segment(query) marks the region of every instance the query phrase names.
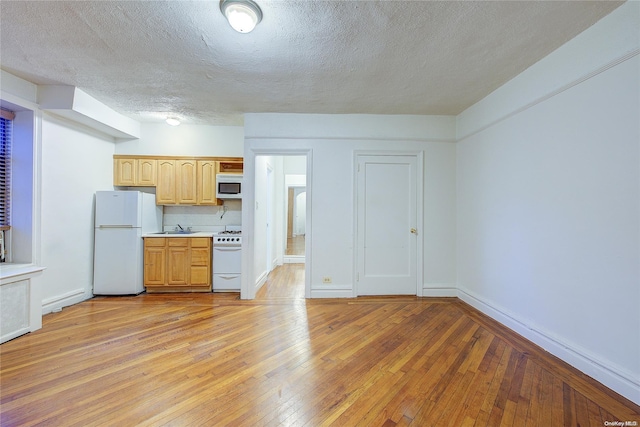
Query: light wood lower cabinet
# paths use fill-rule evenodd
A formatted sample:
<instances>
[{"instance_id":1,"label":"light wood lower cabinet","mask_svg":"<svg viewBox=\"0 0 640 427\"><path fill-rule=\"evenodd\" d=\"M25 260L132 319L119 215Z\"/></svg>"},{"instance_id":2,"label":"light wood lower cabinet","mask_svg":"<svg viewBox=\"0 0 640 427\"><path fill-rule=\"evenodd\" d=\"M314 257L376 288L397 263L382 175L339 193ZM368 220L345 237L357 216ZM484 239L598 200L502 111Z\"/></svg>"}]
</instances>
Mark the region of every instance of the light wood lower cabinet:
<instances>
[{"instance_id":1,"label":"light wood lower cabinet","mask_svg":"<svg viewBox=\"0 0 640 427\"><path fill-rule=\"evenodd\" d=\"M212 239L207 237L180 237L164 238L152 237L144 239L144 283L148 293L159 292L206 292L211 291L212 278L211 263L211 257Z\"/></svg>"},{"instance_id":2,"label":"light wood lower cabinet","mask_svg":"<svg viewBox=\"0 0 640 427\"><path fill-rule=\"evenodd\" d=\"M195 238L191 240L190 281L193 286L207 286L211 287L212 270L211 269L212 262L211 239Z\"/></svg>"},{"instance_id":3,"label":"light wood lower cabinet","mask_svg":"<svg viewBox=\"0 0 640 427\"><path fill-rule=\"evenodd\" d=\"M166 244L167 239L161 238L146 238L144 241L144 282L145 286L163 286L166 282Z\"/></svg>"},{"instance_id":4,"label":"light wood lower cabinet","mask_svg":"<svg viewBox=\"0 0 640 427\"><path fill-rule=\"evenodd\" d=\"M171 286L188 286L190 282L189 268L190 268L190 238L167 238L167 284Z\"/></svg>"}]
</instances>

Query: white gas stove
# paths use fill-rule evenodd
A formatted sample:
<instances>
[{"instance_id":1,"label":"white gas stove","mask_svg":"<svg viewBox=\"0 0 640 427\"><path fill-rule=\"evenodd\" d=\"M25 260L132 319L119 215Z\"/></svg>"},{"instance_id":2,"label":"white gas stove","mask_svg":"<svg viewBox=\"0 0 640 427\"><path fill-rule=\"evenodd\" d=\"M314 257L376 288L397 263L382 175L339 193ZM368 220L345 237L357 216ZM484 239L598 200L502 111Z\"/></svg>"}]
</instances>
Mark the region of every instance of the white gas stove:
<instances>
[{"instance_id":1,"label":"white gas stove","mask_svg":"<svg viewBox=\"0 0 640 427\"><path fill-rule=\"evenodd\" d=\"M242 242L241 229L238 227L232 227L228 226L226 231L222 231L214 234L213 239L213 258L212 262L213 270L213 292L239 292L241 284L241 250Z\"/></svg>"}]
</instances>

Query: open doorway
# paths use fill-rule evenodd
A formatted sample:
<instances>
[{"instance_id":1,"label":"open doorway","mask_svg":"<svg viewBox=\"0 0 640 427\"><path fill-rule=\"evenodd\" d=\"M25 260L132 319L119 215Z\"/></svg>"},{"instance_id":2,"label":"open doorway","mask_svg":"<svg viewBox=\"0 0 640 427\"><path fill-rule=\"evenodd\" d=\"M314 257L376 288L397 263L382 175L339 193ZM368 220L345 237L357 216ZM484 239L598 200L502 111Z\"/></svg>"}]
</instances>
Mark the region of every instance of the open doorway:
<instances>
[{"instance_id":1,"label":"open doorway","mask_svg":"<svg viewBox=\"0 0 640 427\"><path fill-rule=\"evenodd\" d=\"M286 193L285 205L286 215L286 234L284 260L285 263L305 263L306 211L306 186L298 184L292 184L288 182L285 189ZM306 176L300 177L306 179Z\"/></svg>"},{"instance_id":2,"label":"open doorway","mask_svg":"<svg viewBox=\"0 0 640 427\"><path fill-rule=\"evenodd\" d=\"M306 231L306 187L290 186L287 189L287 236L285 252L285 257L300 257L304 258L304 247Z\"/></svg>"},{"instance_id":3,"label":"open doorway","mask_svg":"<svg viewBox=\"0 0 640 427\"><path fill-rule=\"evenodd\" d=\"M307 265L309 254L309 236L311 228L310 213L311 202L307 171L310 160L307 155L283 154L269 154L255 153L253 168L247 164L249 159L245 158L245 179L243 191L249 189L249 179L253 185L251 193L243 197L243 206L254 206L249 210L243 210L243 234L248 234L249 230L246 224L251 223L252 245L242 249L253 255L251 260L247 260L253 272L243 267L243 274L248 277L247 291L241 292L242 299L254 298L259 289L261 296L265 294L263 287L270 284L268 279L271 272L283 266L297 265L296 282L303 285L291 290L287 297L308 297ZM249 168L253 169L253 178L247 174Z\"/></svg>"}]
</instances>

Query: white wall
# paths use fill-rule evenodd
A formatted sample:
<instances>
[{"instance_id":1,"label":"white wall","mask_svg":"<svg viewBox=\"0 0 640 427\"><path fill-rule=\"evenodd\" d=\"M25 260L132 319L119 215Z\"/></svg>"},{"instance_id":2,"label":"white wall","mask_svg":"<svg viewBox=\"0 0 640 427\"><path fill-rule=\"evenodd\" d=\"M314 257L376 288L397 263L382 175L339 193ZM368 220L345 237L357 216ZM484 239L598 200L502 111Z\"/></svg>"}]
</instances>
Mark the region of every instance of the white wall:
<instances>
[{"instance_id":1,"label":"white wall","mask_svg":"<svg viewBox=\"0 0 640 427\"><path fill-rule=\"evenodd\" d=\"M267 178L268 170L274 171L274 161L272 157L268 156L261 156L256 159L255 173L256 179L255 185L255 197L253 203L247 203L243 200L245 208L254 210L254 231L253 238L256 243L253 253L253 268L256 287L260 287L264 282L270 270L268 267L268 252L267 248L271 237L267 232L267 218L268 195L273 193L273 188L267 190Z\"/></svg>"},{"instance_id":2,"label":"white wall","mask_svg":"<svg viewBox=\"0 0 640 427\"><path fill-rule=\"evenodd\" d=\"M16 199L25 210L33 206L31 221L32 232L28 235L28 224L23 225L25 237L16 236L16 244L22 239L31 239L30 243L15 251L19 262L32 262L39 267L44 267L44 271L30 279L33 286L30 292L30 298L36 298L42 314L92 297L94 194L96 190L112 189L112 158L115 139L88 127L41 111L37 103L38 87L28 82L2 71L2 100L32 112L27 115L32 124L24 123L20 126L24 129L13 136L23 140L19 143L33 143L33 151L18 149L16 169L27 171L31 166L19 165L20 161L33 163L31 194L16 194ZM32 198L32 204L27 203L24 196ZM19 184L14 190L21 191ZM24 221L28 214L19 218ZM18 221L18 231L22 224Z\"/></svg>"},{"instance_id":3,"label":"white wall","mask_svg":"<svg viewBox=\"0 0 640 427\"><path fill-rule=\"evenodd\" d=\"M143 154L152 155L239 157L243 157L244 135L244 130L242 126L223 126L193 125L183 124L173 127L163 123L141 123L141 139L126 141L120 141L116 143L115 154L132 155L139 155Z\"/></svg>"},{"instance_id":4,"label":"white wall","mask_svg":"<svg viewBox=\"0 0 640 427\"><path fill-rule=\"evenodd\" d=\"M299 156L285 156L284 159L284 175L297 175L301 176L306 174L306 158ZM304 182L301 183L304 185Z\"/></svg>"},{"instance_id":5,"label":"white wall","mask_svg":"<svg viewBox=\"0 0 640 427\"><path fill-rule=\"evenodd\" d=\"M253 162L254 152L262 150L311 150L313 163L309 173L312 184L311 207L312 226L306 237L312 241L312 252L310 257L311 291L313 296L353 296L354 261L353 256L354 217L353 168L355 150L392 150L423 151L425 163L425 190L424 271L423 284L426 294L455 295L455 145L450 143L454 136L454 117L305 115L291 114L248 114L245 118L245 165ZM251 194L250 179L245 168L245 186ZM332 285L322 284L322 276L332 276ZM262 245L256 236L255 245ZM254 244L248 238L246 244Z\"/></svg>"},{"instance_id":6,"label":"white wall","mask_svg":"<svg viewBox=\"0 0 640 427\"><path fill-rule=\"evenodd\" d=\"M253 249L253 257L252 261L254 278L252 282L256 290L262 286L272 269L283 263L284 244L281 239L284 210L284 203L282 190L284 178L283 173L283 156L258 156L255 162L255 196L252 203L245 202L244 206L253 210L254 223L252 238L256 243Z\"/></svg>"},{"instance_id":7,"label":"white wall","mask_svg":"<svg viewBox=\"0 0 640 427\"><path fill-rule=\"evenodd\" d=\"M223 231L225 226L231 225L233 226L242 224L242 200L237 200L229 199L224 201L224 205L214 206L164 206L163 211L163 228L167 231L174 230L179 223L182 227L190 227L195 231Z\"/></svg>"},{"instance_id":8,"label":"white wall","mask_svg":"<svg viewBox=\"0 0 640 427\"><path fill-rule=\"evenodd\" d=\"M458 117L458 129L463 138L457 145L458 222L458 282L460 297L628 398L640 404L640 184L640 104L638 37L640 3L628 3ZM535 98L521 92L526 86L538 88Z\"/></svg>"},{"instance_id":9,"label":"white wall","mask_svg":"<svg viewBox=\"0 0 640 427\"><path fill-rule=\"evenodd\" d=\"M42 123L41 254L41 264L47 268L37 280L41 283L44 314L56 308L79 302L92 296L95 190L113 190L113 139L64 119L44 113Z\"/></svg>"}]
</instances>

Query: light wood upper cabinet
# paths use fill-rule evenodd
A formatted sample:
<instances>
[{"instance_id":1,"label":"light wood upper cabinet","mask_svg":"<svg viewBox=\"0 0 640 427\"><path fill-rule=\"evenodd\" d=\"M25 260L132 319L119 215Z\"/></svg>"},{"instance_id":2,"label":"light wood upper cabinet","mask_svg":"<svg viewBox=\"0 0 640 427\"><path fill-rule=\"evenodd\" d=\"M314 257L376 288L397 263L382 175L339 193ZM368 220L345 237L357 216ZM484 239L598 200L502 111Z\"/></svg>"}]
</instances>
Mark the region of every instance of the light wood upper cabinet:
<instances>
[{"instance_id":1,"label":"light wood upper cabinet","mask_svg":"<svg viewBox=\"0 0 640 427\"><path fill-rule=\"evenodd\" d=\"M182 160L158 160L157 184L156 193L156 203L159 205L173 205L177 204L186 205L197 205L197 160Z\"/></svg>"},{"instance_id":2,"label":"light wood upper cabinet","mask_svg":"<svg viewBox=\"0 0 640 427\"><path fill-rule=\"evenodd\" d=\"M157 160L153 159L136 159L136 163L137 175L136 185L141 186L156 186L157 164Z\"/></svg>"},{"instance_id":3,"label":"light wood upper cabinet","mask_svg":"<svg viewBox=\"0 0 640 427\"><path fill-rule=\"evenodd\" d=\"M157 161L154 159L114 158L114 186L156 186L156 169Z\"/></svg>"},{"instance_id":4,"label":"light wood upper cabinet","mask_svg":"<svg viewBox=\"0 0 640 427\"><path fill-rule=\"evenodd\" d=\"M243 173L243 162L241 158L224 157L220 158L212 157L198 157L190 158L186 157L114 155L114 186L156 186L156 205L206 205L211 206L220 205L224 202L216 197L216 173Z\"/></svg>"},{"instance_id":5,"label":"light wood upper cabinet","mask_svg":"<svg viewBox=\"0 0 640 427\"><path fill-rule=\"evenodd\" d=\"M176 204L176 181L175 160L159 160L157 166L156 205Z\"/></svg>"},{"instance_id":6,"label":"light wood upper cabinet","mask_svg":"<svg viewBox=\"0 0 640 427\"><path fill-rule=\"evenodd\" d=\"M136 181L136 159L114 159L114 186L134 186Z\"/></svg>"},{"instance_id":7,"label":"light wood upper cabinet","mask_svg":"<svg viewBox=\"0 0 640 427\"><path fill-rule=\"evenodd\" d=\"M197 160L197 205L218 205L218 200L216 197L216 173L219 161L207 161Z\"/></svg>"},{"instance_id":8,"label":"light wood upper cabinet","mask_svg":"<svg viewBox=\"0 0 640 427\"><path fill-rule=\"evenodd\" d=\"M217 205L219 201L216 197L216 179L217 161L202 161L196 160L184 159L173 161L173 180L171 180L171 167L163 165L166 161L159 161L158 172L158 183L156 193L156 200L157 204L201 205Z\"/></svg>"},{"instance_id":9,"label":"light wood upper cabinet","mask_svg":"<svg viewBox=\"0 0 640 427\"><path fill-rule=\"evenodd\" d=\"M176 163L176 203L183 204L193 205L197 204L196 189L196 181L197 175L196 164L196 160L178 160Z\"/></svg>"}]
</instances>

